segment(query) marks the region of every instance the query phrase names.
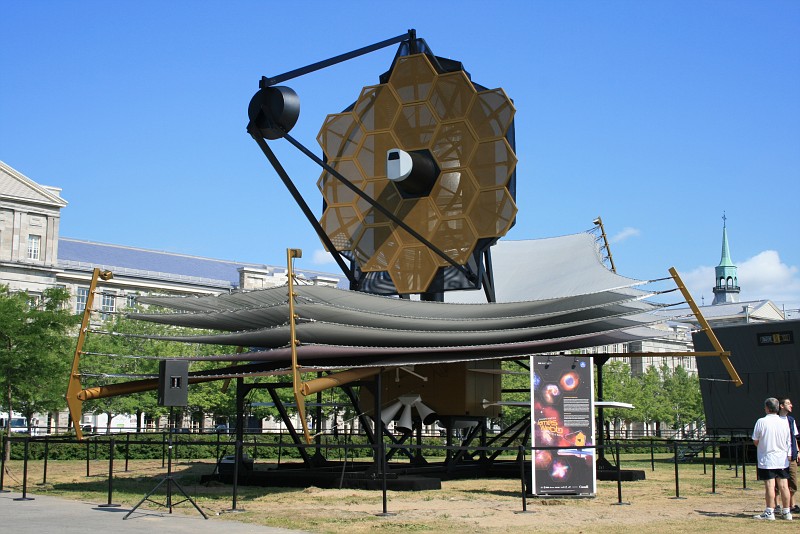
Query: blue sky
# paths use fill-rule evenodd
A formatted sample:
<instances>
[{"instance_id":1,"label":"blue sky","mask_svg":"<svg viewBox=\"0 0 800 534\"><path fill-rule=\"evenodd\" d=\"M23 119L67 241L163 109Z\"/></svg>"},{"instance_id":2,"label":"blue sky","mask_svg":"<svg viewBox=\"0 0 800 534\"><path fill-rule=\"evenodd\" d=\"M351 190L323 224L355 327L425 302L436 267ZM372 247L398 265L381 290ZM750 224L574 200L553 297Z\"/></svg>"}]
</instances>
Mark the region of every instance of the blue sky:
<instances>
[{"instance_id":1,"label":"blue sky","mask_svg":"<svg viewBox=\"0 0 800 534\"><path fill-rule=\"evenodd\" d=\"M722 213L726 213L732 258L739 268L742 300L771 298L779 305L800 308L800 239L797 234L800 175L800 1L731 1L391 2L73 2L1 0L4 45L0 49L0 159L41 184L60 186L69 205L62 214L61 232L63 236L227 259L282 265L287 247L304 249L303 267L337 271L335 264L313 264L321 243L245 129L247 105L260 80L415 29L437 55L460 60L478 84L503 88L516 105L518 219L507 239L542 238L587 230L598 214L603 218L619 273L645 279L664 277L671 266L677 267L698 302L712 300L713 268L720 260ZM396 48L390 48L286 83L301 96L301 115L292 135L319 153L315 138L325 117L348 106L389 67ZM311 207L320 215L319 169L285 142L271 144Z\"/></svg>"}]
</instances>

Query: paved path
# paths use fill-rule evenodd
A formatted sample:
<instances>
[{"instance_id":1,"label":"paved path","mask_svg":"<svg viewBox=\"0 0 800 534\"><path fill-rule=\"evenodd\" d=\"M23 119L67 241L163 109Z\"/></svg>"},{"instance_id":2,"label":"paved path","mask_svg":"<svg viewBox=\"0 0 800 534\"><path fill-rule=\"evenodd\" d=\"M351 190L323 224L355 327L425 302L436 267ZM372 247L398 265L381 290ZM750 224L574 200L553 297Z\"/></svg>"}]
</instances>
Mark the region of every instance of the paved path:
<instances>
[{"instance_id":1,"label":"paved path","mask_svg":"<svg viewBox=\"0 0 800 534\"><path fill-rule=\"evenodd\" d=\"M188 502L181 505L189 507L195 515L180 513L169 514L166 508L161 511L141 506L125 520L121 519L130 511L130 507L100 508L97 503L90 503L28 493L27 496L33 500L22 501L14 500L22 497L21 493L5 492L0 494L0 531L4 534L44 533L61 534L78 534L110 532L117 534L141 534L145 532L166 532L178 534L212 534L303 534L299 531L248 524L212 516L206 521Z\"/></svg>"}]
</instances>

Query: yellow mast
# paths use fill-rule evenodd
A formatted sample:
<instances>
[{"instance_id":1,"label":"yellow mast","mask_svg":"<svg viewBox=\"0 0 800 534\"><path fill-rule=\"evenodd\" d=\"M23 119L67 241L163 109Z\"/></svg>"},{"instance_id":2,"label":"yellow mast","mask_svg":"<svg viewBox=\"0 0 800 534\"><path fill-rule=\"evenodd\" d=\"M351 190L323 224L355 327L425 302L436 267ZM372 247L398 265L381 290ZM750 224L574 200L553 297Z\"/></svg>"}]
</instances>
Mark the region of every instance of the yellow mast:
<instances>
[{"instance_id":1,"label":"yellow mast","mask_svg":"<svg viewBox=\"0 0 800 534\"><path fill-rule=\"evenodd\" d=\"M113 273L107 270L102 271L98 268L94 268L87 297L75 351L66 395L66 399L73 424L76 432L76 436L79 441L83 439L81 427L82 407L82 402L79 398L82 388L80 380L79 364L82 351L89 325L91 313L93 309L94 297L99 279L107 281L113 278Z\"/></svg>"}]
</instances>

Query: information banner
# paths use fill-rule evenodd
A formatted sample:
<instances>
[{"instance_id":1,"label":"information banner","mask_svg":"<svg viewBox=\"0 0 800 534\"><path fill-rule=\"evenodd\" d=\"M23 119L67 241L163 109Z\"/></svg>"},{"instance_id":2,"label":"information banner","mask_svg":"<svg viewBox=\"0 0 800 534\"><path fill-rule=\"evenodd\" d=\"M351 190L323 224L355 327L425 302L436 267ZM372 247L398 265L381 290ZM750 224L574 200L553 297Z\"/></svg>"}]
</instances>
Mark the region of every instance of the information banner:
<instances>
[{"instance_id":1,"label":"information banner","mask_svg":"<svg viewBox=\"0 0 800 534\"><path fill-rule=\"evenodd\" d=\"M553 355L531 357L530 365L531 379L531 395L532 439L534 450L532 465L533 495L594 495L596 491L595 448L588 448L594 445L594 372L591 359L585 356Z\"/></svg>"}]
</instances>

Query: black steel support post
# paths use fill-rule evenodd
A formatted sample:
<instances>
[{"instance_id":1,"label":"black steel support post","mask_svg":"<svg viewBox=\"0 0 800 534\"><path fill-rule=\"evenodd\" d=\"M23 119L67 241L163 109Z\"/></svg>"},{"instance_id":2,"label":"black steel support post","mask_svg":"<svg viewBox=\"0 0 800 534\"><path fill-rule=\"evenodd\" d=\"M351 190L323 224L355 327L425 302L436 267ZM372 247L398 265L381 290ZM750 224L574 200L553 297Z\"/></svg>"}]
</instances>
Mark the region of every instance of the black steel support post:
<instances>
[{"instance_id":1,"label":"black steel support post","mask_svg":"<svg viewBox=\"0 0 800 534\"><path fill-rule=\"evenodd\" d=\"M382 512L375 515L382 516L395 515L388 512L387 487L387 473L388 467L386 461L386 453L383 435L384 430L382 418L382 370L376 374L375 385L375 402L374 419L376 442L376 460L378 463L380 471L382 492Z\"/></svg>"},{"instance_id":2,"label":"black steel support post","mask_svg":"<svg viewBox=\"0 0 800 534\"><path fill-rule=\"evenodd\" d=\"M86 477L88 478L90 475L90 442L88 439L86 442Z\"/></svg>"},{"instance_id":3,"label":"black steel support post","mask_svg":"<svg viewBox=\"0 0 800 534\"><path fill-rule=\"evenodd\" d=\"M49 457L49 436L45 436L44 443L44 447L43 470L43 475L41 484L44 485L47 483L48 455Z\"/></svg>"},{"instance_id":4,"label":"black steel support post","mask_svg":"<svg viewBox=\"0 0 800 534\"><path fill-rule=\"evenodd\" d=\"M651 472L655 471L654 450L654 441L652 437L650 439L650 446L651 466Z\"/></svg>"},{"instance_id":5,"label":"black steel support post","mask_svg":"<svg viewBox=\"0 0 800 534\"><path fill-rule=\"evenodd\" d=\"M600 430L597 434L597 451L596 470L612 470L610 462L605 458L605 449L604 445L605 441L604 432L605 427L604 422L604 410L602 406L597 407L598 418L600 423ZM592 358L596 368L596 375L597 401L604 401L603 390L603 367L609 358L607 355L596 355Z\"/></svg>"},{"instance_id":6,"label":"black steel support post","mask_svg":"<svg viewBox=\"0 0 800 534\"><path fill-rule=\"evenodd\" d=\"M166 502L170 515L172 512L172 489L171 485L172 473L173 434L174 436L175 426L173 416L173 407L170 407L169 412L170 430L168 438L167 455L167 475Z\"/></svg>"},{"instance_id":7,"label":"black steel support post","mask_svg":"<svg viewBox=\"0 0 800 534\"><path fill-rule=\"evenodd\" d=\"M109 461L108 482L108 486L107 503L98 505L99 508L115 507L119 507L121 505L112 503L113 497L113 469L114 457L115 441L112 436L109 443Z\"/></svg>"},{"instance_id":8,"label":"black steel support post","mask_svg":"<svg viewBox=\"0 0 800 534\"><path fill-rule=\"evenodd\" d=\"M130 437L130 433L129 431L126 435L125 456L125 464L124 471L128 473L129 461L129 451Z\"/></svg>"},{"instance_id":9,"label":"black steel support post","mask_svg":"<svg viewBox=\"0 0 800 534\"><path fill-rule=\"evenodd\" d=\"M6 466L5 461L6 452L7 444L8 437L4 434L0 438L0 442L2 445L0 448L0 493L7 493L11 491L4 489L4 478Z\"/></svg>"},{"instance_id":10,"label":"black steel support post","mask_svg":"<svg viewBox=\"0 0 800 534\"><path fill-rule=\"evenodd\" d=\"M514 513L534 513L527 509L527 494L525 468L525 446L521 444L518 449L518 454L520 470L521 490L522 506L522 510ZM534 455L536 453L532 453L532 464Z\"/></svg>"},{"instance_id":11,"label":"black steel support post","mask_svg":"<svg viewBox=\"0 0 800 534\"><path fill-rule=\"evenodd\" d=\"M245 386L243 377L237 377L236 401L237 417L234 457L232 495L232 506L229 512L238 512L243 510L238 508L238 495L239 469L240 465L243 460L243 453L242 448L244 433L244 400L250 389Z\"/></svg>"},{"instance_id":12,"label":"black steel support post","mask_svg":"<svg viewBox=\"0 0 800 534\"><path fill-rule=\"evenodd\" d=\"M703 475L707 474L706 455L706 444L704 439L702 446L702 450L703 468Z\"/></svg>"},{"instance_id":13,"label":"black steel support post","mask_svg":"<svg viewBox=\"0 0 800 534\"><path fill-rule=\"evenodd\" d=\"M711 494L717 494L716 489L716 464L717 466L716 459L716 441L712 441L712 489Z\"/></svg>"},{"instance_id":14,"label":"black steel support post","mask_svg":"<svg viewBox=\"0 0 800 534\"><path fill-rule=\"evenodd\" d=\"M677 441L673 441L674 465L675 491L675 497L672 499L685 499L680 497L679 486L679 482L678 449L678 445Z\"/></svg>"},{"instance_id":15,"label":"black steel support post","mask_svg":"<svg viewBox=\"0 0 800 534\"><path fill-rule=\"evenodd\" d=\"M22 492L22 496L13 500L17 501L26 501L35 500L32 498L27 496L27 476L29 453L29 439L27 436L24 440L24 452L23 467Z\"/></svg>"},{"instance_id":16,"label":"black steel support post","mask_svg":"<svg viewBox=\"0 0 800 534\"><path fill-rule=\"evenodd\" d=\"M629 502L623 502L622 497L622 488L621 469L620 450L619 441L615 441L615 445L617 485L618 501L613 505L629 505Z\"/></svg>"},{"instance_id":17,"label":"black steel support post","mask_svg":"<svg viewBox=\"0 0 800 534\"><path fill-rule=\"evenodd\" d=\"M238 489L239 467L242 451L242 442L237 435L235 443L235 455L234 453L235 460L233 468L232 500L232 508L228 511L236 512L243 511L238 508Z\"/></svg>"}]
</instances>

